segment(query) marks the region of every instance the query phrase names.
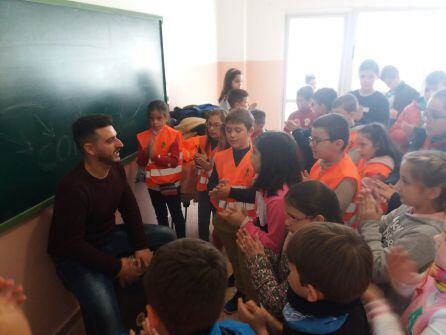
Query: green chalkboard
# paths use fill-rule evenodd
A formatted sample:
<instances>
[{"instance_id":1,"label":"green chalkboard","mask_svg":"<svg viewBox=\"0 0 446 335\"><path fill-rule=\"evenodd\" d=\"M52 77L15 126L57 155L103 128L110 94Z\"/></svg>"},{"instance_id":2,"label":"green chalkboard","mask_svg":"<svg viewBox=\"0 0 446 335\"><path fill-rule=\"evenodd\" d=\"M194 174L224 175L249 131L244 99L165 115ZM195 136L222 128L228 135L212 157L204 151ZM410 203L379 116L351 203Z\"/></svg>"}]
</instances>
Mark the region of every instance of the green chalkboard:
<instances>
[{"instance_id":1,"label":"green chalkboard","mask_svg":"<svg viewBox=\"0 0 446 335\"><path fill-rule=\"evenodd\" d=\"M0 143L2 151L0 169L0 232L34 213L50 202L59 181L81 158L71 137L71 123L80 116L95 113L106 113L112 115L118 135L125 144L121 157L129 157L137 148L135 135L146 127L145 108L151 99L166 99L162 41L162 21L160 17L81 4L72 2L0 0Z\"/></svg>"}]
</instances>

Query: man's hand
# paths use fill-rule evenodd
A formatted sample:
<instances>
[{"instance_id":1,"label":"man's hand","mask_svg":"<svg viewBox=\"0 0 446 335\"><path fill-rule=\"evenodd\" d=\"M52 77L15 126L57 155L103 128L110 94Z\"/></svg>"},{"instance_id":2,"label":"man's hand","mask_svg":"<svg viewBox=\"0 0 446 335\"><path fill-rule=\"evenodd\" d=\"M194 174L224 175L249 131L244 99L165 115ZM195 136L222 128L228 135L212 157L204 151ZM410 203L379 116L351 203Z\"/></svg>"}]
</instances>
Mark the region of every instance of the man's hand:
<instances>
[{"instance_id":1,"label":"man's hand","mask_svg":"<svg viewBox=\"0 0 446 335\"><path fill-rule=\"evenodd\" d=\"M24 293L23 292L23 287L20 285L16 285L13 279L6 279L2 277L0 277L0 297L2 298L8 303L19 305L25 301L26 297Z\"/></svg>"},{"instance_id":2,"label":"man's hand","mask_svg":"<svg viewBox=\"0 0 446 335\"><path fill-rule=\"evenodd\" d=\"M122 287L132 283L140 276L140 272L138 267L132 264L132 263L129 258L122 258L120 259L121 263L121 269L117 276L118 281Z\"/></svg>"},{"instance_id":3,"label":"man's hand","mask_svg":"<svg viewBox=\"0 0 446 335\"><path fill-rule=\"evenodd\" d=\"M134 255L137 262L137 265L141 268L147 268L149 265L152 258L153 254L149 249L143 249L141 250L137 250Z\"/></svg>"},{"instance_id":4,"label":"man's hand","mask_svg":"<svg viewBox=\"0 0 446 335\"><path fill-rule=\"evenodd\" d=\"M229 196L229 195L231 188L227 179L222 179L219 183L214 189L209 192L209 196L214 199L219 200L226 200Z\"/></svg>"}]
</instances>

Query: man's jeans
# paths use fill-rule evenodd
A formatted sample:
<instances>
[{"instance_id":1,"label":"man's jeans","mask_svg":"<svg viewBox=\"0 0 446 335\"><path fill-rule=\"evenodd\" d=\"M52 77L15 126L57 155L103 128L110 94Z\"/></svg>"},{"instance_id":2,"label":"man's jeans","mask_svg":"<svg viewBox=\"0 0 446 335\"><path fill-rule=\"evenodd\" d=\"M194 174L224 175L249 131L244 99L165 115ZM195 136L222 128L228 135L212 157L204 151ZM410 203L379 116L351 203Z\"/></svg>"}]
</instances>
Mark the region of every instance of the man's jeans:
<instances>
[{"instance_id":1,"label":"man's jeans","mask_svg":"<svg viewBox=\"0 0 446 335\"><path fill-rule=\"evenodd\" d=\"M128 334L128 330L124 329L113 284L113 277L107 274L93 270L74 260L66 260L56 265L57 272L65 286L69 290L76 296L81 308L87 332L87 334L99 334L109 335ZM119 225L116 230L110 237L107 243L99 249L115 257L124 257L133 253L134 251L129 242L128 236L125 224ZM169 228L164 226L149 224L144 224L144 231L148 241L148 248L153 251L157 249L161 246L175 239L175 233Z\"/></svg>"}]
</instances>

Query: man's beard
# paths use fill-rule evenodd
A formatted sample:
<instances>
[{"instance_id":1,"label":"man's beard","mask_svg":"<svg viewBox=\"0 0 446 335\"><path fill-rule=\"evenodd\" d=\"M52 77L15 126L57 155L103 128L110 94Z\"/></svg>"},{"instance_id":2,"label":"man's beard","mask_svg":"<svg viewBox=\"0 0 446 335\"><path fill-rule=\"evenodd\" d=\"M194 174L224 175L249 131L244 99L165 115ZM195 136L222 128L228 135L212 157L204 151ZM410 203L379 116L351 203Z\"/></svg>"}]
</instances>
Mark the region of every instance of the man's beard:
<instances>
[{"instance_id":1,"label":"man's beard","mask_svg":"<svg viewBox=\"0 0 446 335\"><path fill-rule=\"evenodd\" d=\"M100 162L107 165L111 165L109 166L116 164L120 162L120 157L115 158L114 154L110 155L100 154L99 153L97 157Z\"/></svg>"}]
</instances>

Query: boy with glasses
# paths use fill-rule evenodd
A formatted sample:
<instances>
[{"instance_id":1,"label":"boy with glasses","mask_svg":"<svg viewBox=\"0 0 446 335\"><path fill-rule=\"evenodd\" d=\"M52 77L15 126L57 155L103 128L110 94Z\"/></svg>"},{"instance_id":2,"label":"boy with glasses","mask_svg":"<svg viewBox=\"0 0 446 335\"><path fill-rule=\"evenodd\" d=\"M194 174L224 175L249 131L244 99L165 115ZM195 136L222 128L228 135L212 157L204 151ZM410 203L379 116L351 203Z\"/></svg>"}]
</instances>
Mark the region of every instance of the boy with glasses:
<instances>
[{"instance_id":1,"label":"boy with glasses","mask_svg":"<svg viewBox=\"0 0 446 335\"><path fill-rule=\"evenodd\" d=\"M333 113L318 118L313 124L311 135L309 139L313 154L313 156L317 161L312 168L309 175L310 179L315 180L319 180L330 188L334 190L338 198L342 211L344 212L343 219L347 224L352 224L356 211L356 207L354 200L359 193L360 185L360 178L356 167L349 155L345 153L345 149L349 142L349 124L343 116Z\"/></svg>"}]
</instances>

